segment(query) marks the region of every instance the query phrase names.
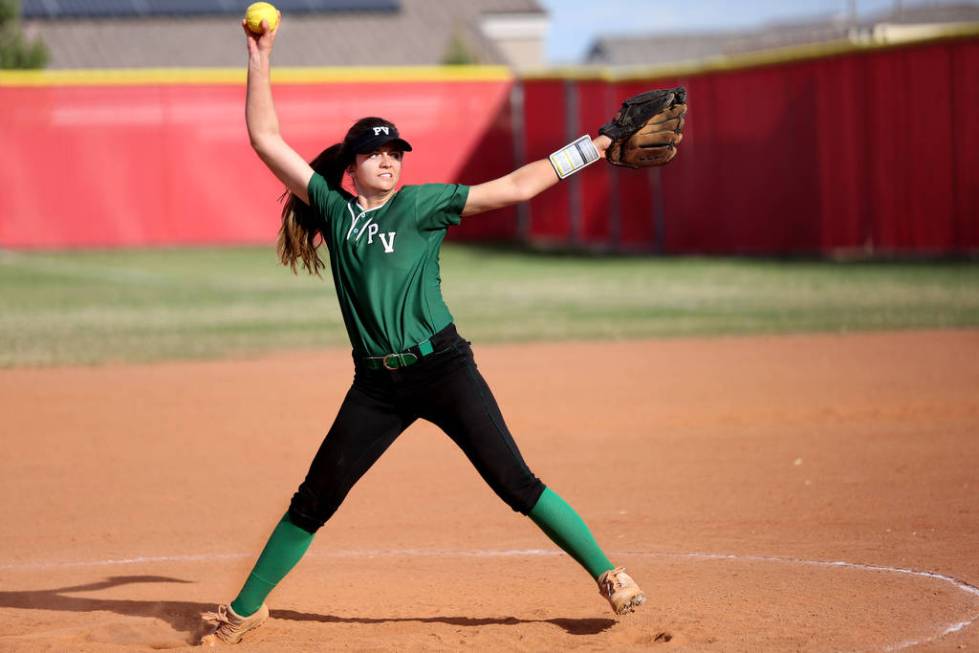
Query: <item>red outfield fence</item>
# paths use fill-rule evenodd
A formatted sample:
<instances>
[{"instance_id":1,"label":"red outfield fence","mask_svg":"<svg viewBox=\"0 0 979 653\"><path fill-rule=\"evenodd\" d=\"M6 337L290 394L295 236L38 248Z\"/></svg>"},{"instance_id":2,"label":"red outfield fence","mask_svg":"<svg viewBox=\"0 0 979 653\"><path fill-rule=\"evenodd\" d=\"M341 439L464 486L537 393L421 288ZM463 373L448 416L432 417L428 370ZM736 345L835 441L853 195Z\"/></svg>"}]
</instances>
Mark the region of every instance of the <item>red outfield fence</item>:
<instances>
[{"instance_id":1,"label":"red outfield fence","mask_svg":"<svg viewBox=\"0 0 979 653\"><path fill-rule=\"evenodd\" d=\"M594 165L523 206L467 220L453 235L465 239L524 239L536 244L675 253L803 254L848 251L953 255L979 250L979 41L974 35L883 49L847 49L820 56L777 61L744 61L724 67L627 78L575 75L513 79L502 69L276 70L275 94L285 138L308 159L341 137L347 125L362 115L377 114L393 119L415 147L406 164L404 182L449 181L476 183L503 174L522 162L543 157L580 134L595 132L625 97L648 88L682 84L689 89L691 110L680 155L666 168L648 173ZM243 121L243 71L0 73L0 246L17 248L272 242L277 227L279 186L248 148Z\"/></svg>"},{"instance_id":2,"label":"red outfield fence","mask_svg":"<svg viewBox=\"0 0 979 653\"><path fill-rule=\"evenodd\" d=\"M527 157L546 156L557 144L597 127L628 96L645 89L683 84L689 91L690 112L680 153L668 167L649 173L595 166L531 203L529 238L675 253L750 254L830 253L848 250L932 254L964 253L979 248L979 41L974 37L732 69L635 80L537 79L523 81ZM551 122L554 107L567 106L565 124Z\"/></svg>"},{"instance_id":3,"label":"red outfield fence","mask_svg":"<svg viewBox=\"0 0 979 653\"><path fill-rule=\"evenodd\" d=\"M45 248L185 244L274 243L279 219L281 186L250 149L244 123L244 71L175 71L77 72L0 76L0 246ZM404 178L406 183L451 179L463 171L478 178L506 173L513 165L510 137L471 162L472 151L500 127L495 122L507 115L511 80L505 70L493 69L454 75L424 70L404 71L405 81L390 81L390 70L381 75L365 71L355 82L353 71L274 71L275 97L285 138L309 160L343 136L349 124L368 113L392 116L420 154L412 155ZM513 232L513 219L505 230L486 229L486 234L502 238Z\"/></svg>"}]
</instances>

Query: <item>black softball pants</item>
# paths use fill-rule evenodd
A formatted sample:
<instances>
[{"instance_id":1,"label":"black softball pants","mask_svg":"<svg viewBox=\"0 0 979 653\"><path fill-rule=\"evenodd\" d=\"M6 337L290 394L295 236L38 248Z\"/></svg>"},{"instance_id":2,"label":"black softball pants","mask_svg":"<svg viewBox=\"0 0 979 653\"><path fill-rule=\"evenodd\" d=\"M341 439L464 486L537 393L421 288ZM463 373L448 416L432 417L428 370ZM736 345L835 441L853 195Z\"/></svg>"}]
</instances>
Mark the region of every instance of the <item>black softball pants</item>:
<instances>
[{"instance_id":1,"label":"black softball pants","mask_svg":"<svg viewBox=\"0 0 979 653\"><path fill-rule=\"evenodd\" d=\"M477 368L469 342L460 337L452 324L432 338L435 351L415 364L398 370L370 369L355 357L355 377L333 424L314 458L305 479L292 499L289 510L290 522L314 534L336 511L350 490L403 431L419 418L430 421L445 431L462 450L482 477L503 501L515 511L527 515L544 492L544 484L529 470L506 425L490 389Z\"/></svg>"}]
</instances>

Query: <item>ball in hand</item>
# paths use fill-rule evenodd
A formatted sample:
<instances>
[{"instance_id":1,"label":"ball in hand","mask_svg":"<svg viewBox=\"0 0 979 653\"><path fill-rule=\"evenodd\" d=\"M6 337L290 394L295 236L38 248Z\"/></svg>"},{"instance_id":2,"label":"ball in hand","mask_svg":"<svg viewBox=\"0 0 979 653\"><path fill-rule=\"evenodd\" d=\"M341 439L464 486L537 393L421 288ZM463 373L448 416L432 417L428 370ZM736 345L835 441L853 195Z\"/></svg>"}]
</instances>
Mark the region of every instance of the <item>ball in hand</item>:
<instances>
[{"instance_id":1,"label":"ball in hand","mask_svg":"<svg viewBox=\"0 0 979 653\"><path fill-rule=\"evenodd\" d=\"M246 24L249 30L253 33L259 35L263 33L262 22L267 22L270 31L274 31L277 27L279 22L279 13L275 6L267 2L255 2L248 6L246 11L245 18Z\"/></svg>"}]
</instances>

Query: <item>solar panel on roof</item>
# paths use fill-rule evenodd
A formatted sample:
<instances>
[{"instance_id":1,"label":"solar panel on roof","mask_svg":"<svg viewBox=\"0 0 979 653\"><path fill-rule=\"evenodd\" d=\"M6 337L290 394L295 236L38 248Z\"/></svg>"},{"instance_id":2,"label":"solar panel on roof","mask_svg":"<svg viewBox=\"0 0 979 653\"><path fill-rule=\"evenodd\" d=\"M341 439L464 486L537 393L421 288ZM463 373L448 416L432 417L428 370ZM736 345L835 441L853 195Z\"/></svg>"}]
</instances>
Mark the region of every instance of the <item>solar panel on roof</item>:
<instances>
[{"instance_id":1,"label":"solar panel on roof","mask_svg":"<svg viewBox=\"0 0 979 653\"><path fill-rule=\"evenodd\" d=\"M22 17L27 19L82 18L110 18L185 15L241 15L252 0L22 0ZM322 13L358 11L399 11L401 0L272 0L283 13Z\"/></svg>"}]
</instances>

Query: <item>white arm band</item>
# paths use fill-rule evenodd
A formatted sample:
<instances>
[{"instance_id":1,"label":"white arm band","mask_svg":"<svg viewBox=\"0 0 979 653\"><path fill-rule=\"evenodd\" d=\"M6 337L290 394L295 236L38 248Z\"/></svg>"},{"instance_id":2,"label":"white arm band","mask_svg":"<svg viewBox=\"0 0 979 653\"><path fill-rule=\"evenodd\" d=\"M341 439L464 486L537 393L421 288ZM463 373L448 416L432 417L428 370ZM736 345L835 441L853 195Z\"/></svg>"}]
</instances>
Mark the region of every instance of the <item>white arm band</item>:
<instances>
[{"instance_id":1,"label":"white arm band","mask_svg":"<svg viewBox=\"0 0 979 653\"><path fill-rule=\"evenodd\" d=\"M589 135L584 135L549 156L549 161L560 179L564 179L601 158Z\"/></svg>"}]
</instances>

